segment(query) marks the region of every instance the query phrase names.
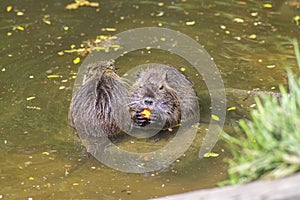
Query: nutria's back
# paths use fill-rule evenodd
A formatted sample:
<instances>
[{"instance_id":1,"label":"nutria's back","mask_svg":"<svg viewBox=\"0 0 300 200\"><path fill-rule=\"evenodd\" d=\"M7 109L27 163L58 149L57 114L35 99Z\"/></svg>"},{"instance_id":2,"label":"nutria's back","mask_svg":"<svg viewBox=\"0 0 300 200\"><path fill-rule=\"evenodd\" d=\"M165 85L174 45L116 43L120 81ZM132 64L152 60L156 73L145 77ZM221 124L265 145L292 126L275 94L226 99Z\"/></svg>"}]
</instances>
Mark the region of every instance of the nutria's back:
<instances>
[{"instance_id":1,"label":"nutria's back","mask_svg":"<svg viewBox=\"0 0 300 200\"><path fill-rule=\"evenodd\" d=\"M121 129L124 130L129 129L130 125L130 117L126 105L128 104L127 91L123 85L120 78L116 73L113 63L104 61L88 65L84 79L83 84L73 95L70 107L69 116L69 124L77 130L77 132L81 138L86 137L95 137L114 136L120 133Z\"/></svg>"}]
</instances>

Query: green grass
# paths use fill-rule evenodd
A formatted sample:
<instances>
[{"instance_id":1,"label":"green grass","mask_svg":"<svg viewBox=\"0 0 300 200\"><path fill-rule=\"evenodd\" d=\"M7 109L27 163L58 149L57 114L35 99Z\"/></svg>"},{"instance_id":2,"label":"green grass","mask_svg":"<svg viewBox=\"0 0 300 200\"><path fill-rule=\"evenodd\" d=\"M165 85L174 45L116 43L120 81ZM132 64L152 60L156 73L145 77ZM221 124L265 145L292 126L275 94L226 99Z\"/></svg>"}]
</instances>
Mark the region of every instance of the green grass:
<instances>
[{"instance_id":1,"label":"green grass","mask_svg":"<svg viewBox=\"0 0 300 200\"><path fill-rule=\"evenodd\" d=\"M257 109L251 111L251 120L239 120L240 129L237 138L224 133L223 138L230 146L231 151L233 158L228 160L229 166L228 174L230 178L219 185L238 184L248 182L261 178L278 178L286 176L300 170L300 79L295 77L292 72L288 71L289 88L289 92L282 86L280 86L281 98L264 95L261 99L256 98ZM300 56L297 41L293 40L297 60L300 70Z\"/></svg>"}]
</instances>

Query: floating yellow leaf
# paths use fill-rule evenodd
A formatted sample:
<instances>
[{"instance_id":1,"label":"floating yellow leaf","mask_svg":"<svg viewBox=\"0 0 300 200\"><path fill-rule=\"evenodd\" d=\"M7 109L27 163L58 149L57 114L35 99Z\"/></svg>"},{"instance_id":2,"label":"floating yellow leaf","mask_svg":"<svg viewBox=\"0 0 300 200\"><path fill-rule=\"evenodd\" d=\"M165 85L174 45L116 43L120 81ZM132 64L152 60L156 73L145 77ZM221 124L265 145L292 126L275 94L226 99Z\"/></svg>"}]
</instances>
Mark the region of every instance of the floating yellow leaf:
<instances>
[{"instance_id":1,"label":"floating yellow leaf","mask_svg":"<svg viewBox=\"0 0 300 200\"><path fill-rule=\"evenodd\" d=\"M31 181L36 180L34 179L36 178L32 177L27 178Z\"/></svg>"},{"instance_id":2,"label":"floating yellow leaf","mask_svg":"<svg viewBox=\"0 0 300 200\"><path fill-rule=\"evenodd\" d=\"M74 183L71 185L76 186L80 185L78 184L80 183Z\"/></svg>"},{"instance_id":3,"label":"floating yellow leaf","mask_svg":"<svg viewBox=\"0 0 300 200\"><path fill-rule=\"evenodd\" d=\"M190 26L195 25L196 22L194 21L189 21L185 23L187 24L185 25Z\"/></svg>"},{"instance_id":4,"label":"floating yellow leaf","mask_svg":"<svg viewBox=\"0 0 300 200\"><path fill-rule=\"evenodd\" d=\"M249 107L253 108L256 107L256 104L251 104Z\"/></svg>"},{"instance_id":5,"label":"floating yellow leaf","mask_svg":"<svg viewBox=\"0 0 300 200\"><path fill-rule=\"evenodd\" d=\"M211 115L213 116L211 116L213 120L218 121L220 120L218 116L213 114Z\"/></svg>"},{"instance_id":6,"label":"floating yellow leaf","mask_svg":"<svg viewBox=\"0 0 300 200\"><path fill-rule=\"evenodd\" d=\"M161 11L157 14L155 15L158 17L160 17L164 15L164 13L165 12Z\"/></svg>"},{"instance_id":7,"label":"floating yellow leaf","mask_svg":"<svg viewBox=\"0 0 300 200\"><path fill-rule=\"evenodd\" d=\"M18 17L19 16L23 16L24 14L24 13L20 11L16 13Z\"/></svg>"},{"instance_id":8,"label":"floating yellow leaf","mask_svg":"<svg viewBox=\"0 0 300 200\"><path fill-rule=\"evenodd\" d=\"M43 152L42 155L47 155L47 156L51 154L48 152Z\"/></svg>"},{"instance_id":9,"label":"floating yellow leaf","mask_svg":"<svg viewBox=\"0 0 300 200\"><path fill-rule=\"evenodd\" d=\"M23 31L25 28L21 26L17 26L16 29Z\"/></svg>"},{"instance_id":10,"label":"floating yellow leaf","mask_svg":"<svg viewBox=\"0 0 300 200\"><path fill-rule=\"evenodd\" d=\"M43 19L43 22L46 24L51 25L51 21L46 19Z\"/></svg>"},{"instance_id":11,"label":"floating yellow leaf","mask_svg":"<svg viewBox=\"0 0 300 200\"><path fill-rule=\"evenodd\" d=\"M185 67L181 67L180 70L181 71L183 72L187 69Z\"/></svg>"},{"instance_id":12,"label":"floating yellow leaf","mask_svg":"<svg viewBox=\"0 0 300 200\"><path fill-rule=\"evenodd\" d=\"M37 106L28 106L25 108L30 109L37 110L41 110L41 108Z\"/></svg>"},{"instance_id":13,"label":"floating yellow leaf","mask_svg":"<svg viewBox=\"0 0 300 200\"><path fill-rule=\"evenodd\" d=\"M78 7L83 6L98 7L99 7L99 3L97 2L90 2L87 0L75 0L75 3L68 4L65 8L69 10L77 9Z\"/></svg>"},{"instance_id":14,"label":"floating yellow leaf","mask_svg":"<svg viewBox=\"0 0 300 200\"><path fill-rule=\"evenodd\" d=\"M294 17L293 16L293 21L297 24L295 25L300 25L300 16L298 15Z\"/></svg>"},{"instance_id":15,"label":"floating yellow leaf","mask_svg":"<svg viewBox=\"0 0 300 200\"><path fill-rule=\"evenodd\" d=\"M257 38L256 34L252 34L247 37L250 39L256 39Z\"/></svg>"},{"instance_id":16,"label":"floating yellow leaf","mask_svg":"<svg viewBox=\"0 0 300 200\"><path fill-rule=\"evenodd\" d=\"M205 154L204 155L205 158L212 157L217 157L220 155L218 153L210 152Z\"/></svg>"},{"instance_id":17,"label":"floating yellow leaf","mask_svg":"<svg viewBox=\"0 0 300 200\"><path fill-rule=\"evenodd\" d=\"M13 7L11 6L7 6L6 9L7 13L8 12L12 11Z\"/></svg>"},{"instance_id":18,"label":"floating yellow leaf","mask_svg":"<svg viewBox=\"0 0 300 200\"><path fill-rule=\"evenodd\" d=\"M116 28L105 28L105 30L109 32L113 32L117 30Z\"/></svg>"},{"instance_id":19,"label":"floating yellow leaf","mask_svg":"<svg viewBox=\"0 0 300 200\"><path fill-rule=\"evenodd\" d=\"M63 28L66 32L69 28L68 26L64 26Z\"/></svg>"},{"instance_id":20,"label":"floating yellow leaf","mask_svg":"<svg viewBox=\"0 0 300 200\"><path fill-rule=\"evenodd\" d=\"M229 107L227 110L229 111L236 110L236 107Z\"/></svg>"},{"instance_id":21,"label":"floating yellow leaf","mask_svg":"<svg viewBox=\"0 0 300 200\"><path fill-rule=\"evenodd\" d=\"M226 26L224 25L220 25L220 28L224 30L225 28L226 30Z\"/></svg>"},{"instance_id":22,"label":"floating yellow leaf","mask_svg":"<svg viewBox=\"0 0 300 200\"><path fill-rule=\"evenodd\" d=\"M244 23L244 20L240 18L234 18L233 21L239 23Z\"/></svg>"},{"instance_id":23,"label":"floating yellow leaf","mask_svg":"<svg viewBox=\"0 0 300 200\"><path fill-rule=\"evenodd\" d=\"M80 61L80 57L76 57L73 61L74 64L76 64L80 63L81 59Z\"/></svg>"},{"instance_id":24,"label":"floating yellow leaf","mask_svg":"<svg viewBox=\"0 0 300 200\"><path fill-rule=\"evenodd\" d=\"M258 16L258 12L253 12L252 11L251 16L255 17Z\"/></svg>"},{"instance_id":25,"label":"floating yellow leaf","mask_svg":"<svg viewBox=\"0 0 300 200\"><path fill-rule=\"evenodd\" d=\"M36 98L35 96L29 96L31 97L27 97L26 100L28 101L32 100Z\"/></svg>"},{"instance_id":26,"label":"floating yellow leaf","mask_svg":"<svg viewBox=\"0 0 300 200\"><path fill-rule=\"evenodd\" d=\"M57 78L62 77L60 75L52 74L53 75L48 75L47 78Z\"/></svg>"},{"instance_id":27,"label":"floating yellow leaf","mask_svg":"<svg viewBox=\"0 0 300 200\"><path fill-rule=\"evenodd\" d=\"M160 2L159 1L158 6L164 6L164 2Z\"/></svg>"},{"instance_id":28,"label":"floating yellow leaf","mask_svg":"<svg viewBox=\"0 0 300 200\"><path fill-rule=\"evenodd\" d=\"M272 69L270 68L275 68L277 66L273 65L267 65L267 68Z\"/></svg>"},{"instance_id":29,"label":"floating yellow leaf","mask_svg":"<svg viewBox=\"0 0 300 200\"><path fill-rule=\"evenodd\" d=\"M262 6L265 8L272 8L272 4L267 3Z\"/></svg>"}]
</instances>

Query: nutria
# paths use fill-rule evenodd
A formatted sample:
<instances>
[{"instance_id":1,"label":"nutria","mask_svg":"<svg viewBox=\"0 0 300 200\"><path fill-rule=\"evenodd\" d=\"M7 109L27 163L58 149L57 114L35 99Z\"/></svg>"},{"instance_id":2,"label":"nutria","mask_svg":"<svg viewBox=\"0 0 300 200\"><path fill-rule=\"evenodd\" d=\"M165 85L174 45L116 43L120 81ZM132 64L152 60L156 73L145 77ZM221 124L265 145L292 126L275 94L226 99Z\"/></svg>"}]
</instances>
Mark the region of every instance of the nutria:
<instances>
[{"instance_id":1,"label":"nutria","mask_svg":"<svg viewBox=\"0 0 300 200\"><path fill-rule=\"evenodd\" d=\"M94 63L88 65L82 86L73 94L69 112L69 124L76 129L81 139L84 137L95 137L97 138L106 136L110 137L115 136L121 132L121 130L126 131L130 125L130 117L127 106L128 96L127 91L122 82L120 77L116 74L116 70L114 64L108 61L102 61Z\"/></svg>"},{"instance_id":2,"label":"nutria","mask_svg":"<svg viewBox=\"0 0 300 200\"><path fill-rule=\"evenodd\" d=\"M197 97L194 90L193 85L188 78L175 68L163 65L153 66L149 65L146 69L138 73L136 82L133 85L130 91L130 104L129 104L131 116L133 120L134 127L138 128L148 126L152 128L164 129L171 128L183 123L187 123L190 125L198 123L199 118Z\"/></svg>"}]
</instances>

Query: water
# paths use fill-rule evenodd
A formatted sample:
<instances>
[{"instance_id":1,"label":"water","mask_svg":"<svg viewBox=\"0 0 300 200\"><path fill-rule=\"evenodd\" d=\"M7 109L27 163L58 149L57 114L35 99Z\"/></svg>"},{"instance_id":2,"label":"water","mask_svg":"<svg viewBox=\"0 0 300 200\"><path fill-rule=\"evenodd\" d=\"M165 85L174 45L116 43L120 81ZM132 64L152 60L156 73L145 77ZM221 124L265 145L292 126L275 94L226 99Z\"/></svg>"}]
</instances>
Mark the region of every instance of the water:
<instances>
[{"instance_id":1,"label":"water","mask_svg":"<svg viewBox=\"0 0 300 200\"><path fill-rule=\"evenodd\" d=\"M90 7L81 7L76 10L69 11L64 8L70 1L35 2L31 0L1 2L0 33L1 48L0 79L0 159L0 199L40 199L51 198L61 199L65 198L114 199L143 199L205 188L214 187L217 182L226 179L226 164L223 160L230 156L225 144L219 141L213 151L219 153L220 157L197 160L197 153L201 145L201 138L205 135L208 124L203 120L196 140L186 154L164 171L151 174L129 174L110 169L93 159L84 157L84 149L72 130L67 124L67 116L75 74L80 64L73 64L73 59L79 55L66 53L61 57L58 52L69 49L72 44L79 46L83 41L96 38L97 35L110 35L135 28L149 26L160 26L180 31L201 43L214 59L222 75L225 87L247 90L256 88L278 91L278 84L286 84L285 68L296 70L296 64L290 39L295 37L299 40L299 27L293 21L293 17L300 13L296 1L270 1L273 8L263 8L263 2L254 0L242 1L202 1L190 0L157 2L153 1L101 1L99 9ZM172 65L176 67L188 66L185 60L159 51L149 53L133 52L117 60L116 64L122 73L139 64L154 62ZM188 67L186 72L195 82L203 83L196 76L192 68ZM141 145L156 146L156 141L143 141ZM236 121L240 116L228 115L229 121ZM197 93L206 88L202 83L196 87ZM116 32L108 32L103 28L116 28ZM225 125L225 131L233 132L232 127ZM130 141L125 141L122 145L130 147ZM47 75L60 75L56 78L47 78ZM12 11L6 12L7 6L13 6ZM238 112L245 113L242 106ZM190 21L194 25L185 25ZM233 101L228 104L236 105ZM244 20L241 24L240 19Z\"/></svg>"}]
</instances>

